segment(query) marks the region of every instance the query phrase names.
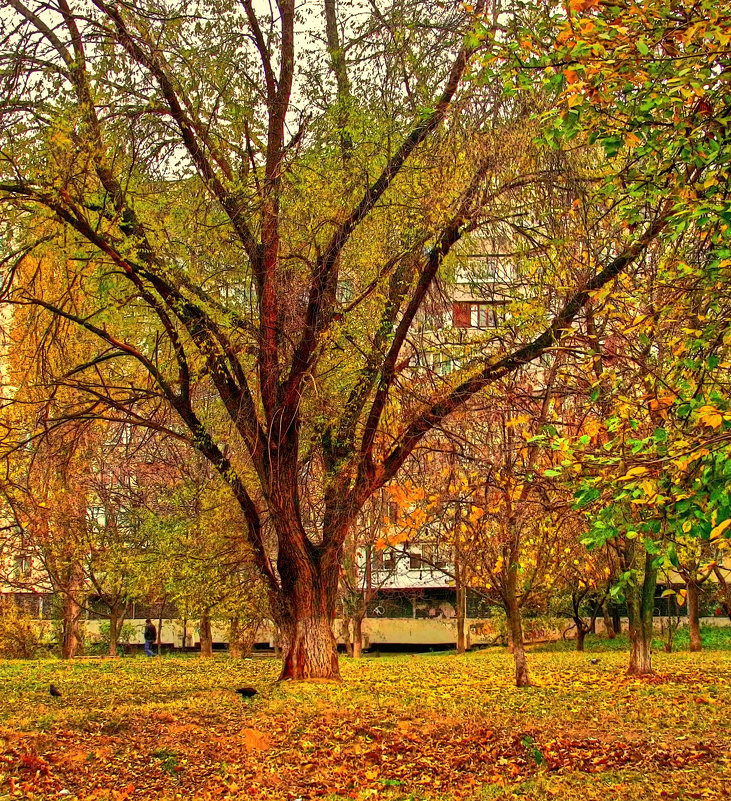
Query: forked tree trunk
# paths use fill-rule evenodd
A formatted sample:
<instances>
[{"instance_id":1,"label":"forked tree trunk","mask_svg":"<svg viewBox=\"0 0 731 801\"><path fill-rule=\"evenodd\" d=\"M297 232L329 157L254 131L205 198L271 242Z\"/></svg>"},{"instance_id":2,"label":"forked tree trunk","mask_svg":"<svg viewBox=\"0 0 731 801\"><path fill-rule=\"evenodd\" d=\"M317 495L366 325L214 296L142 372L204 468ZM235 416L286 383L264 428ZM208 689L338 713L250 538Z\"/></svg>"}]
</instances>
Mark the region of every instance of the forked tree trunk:
<instances>
[{"instance_id":1,"label":"forked tree trunk","mask_svg":"<svg viewBox=\"0 0 731 801\"><path fill-rule=\"evenodd\" d=\"M631 650L628 674L637 676L652 675L651 650L653 631L654 598L657 575L657 568L652 566L653 556L647 552L645 556L645 566L641 583L630 588L627 594L627 601Z\"/></svg>"},{"instance_id":2,"label":"forked tree trunk","mask_svg":"<svg viewBox=\"0 0 731 801\"><path fill-rule=\"evenodd\" d=\"M700 633L699 604L699 586L694 580L690 579L686 583L686 596L690 642L690 652L697 652L702 650L702 641Z\"/></svg>"},{"instance_id":3,"label":"forked tree trunk","mask_svg":"<svg viewBox=\"0 0 731 801\"><path fill-rule=\"evenodd\" d=\"M211 625L209 610L205 610L201 615L199 624L200 628L200 656L203 658L210 658L213 654L213 645Z\"/></svg>"}]
</instances>

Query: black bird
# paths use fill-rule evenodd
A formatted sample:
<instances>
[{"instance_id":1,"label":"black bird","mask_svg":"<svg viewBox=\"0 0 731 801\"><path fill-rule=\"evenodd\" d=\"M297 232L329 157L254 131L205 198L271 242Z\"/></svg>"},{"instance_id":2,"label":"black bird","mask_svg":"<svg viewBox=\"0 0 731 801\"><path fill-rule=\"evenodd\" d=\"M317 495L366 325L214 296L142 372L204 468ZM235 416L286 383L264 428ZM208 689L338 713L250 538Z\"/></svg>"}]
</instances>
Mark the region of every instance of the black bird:
<instances>
[{"instance_id":1,"label":"black bird","mask_svg":"<svg viewBox=\"0 0 731 801\"><path fill-rule=\"evenodd\" d=\"M62 695L60 691L51 683L49 687L49 691L51 696L55 698L59 698L63 696Z\"/></svg>"},{"instance_id":2,"label":"black bird","mask_svg":"<svg viewBox=\"0 0 731 801\"><path fill-rule=\"evenodd\" d=\"M239 694L244 698L251 698L258 694L258 692L255 688L246 686L248 687L242 687L235 690L235 692Z\"/></svg>"},{"instance_id":3,"label":"black bird","mask_svg":"<svg viewBox=\"0 0 731 801\"><path fill-rule=\"evenodd\" d=\"M601 659L597 658L592 658L590 661L592 665L595 665L599 663Z\"/></svg>"}]
</instances>

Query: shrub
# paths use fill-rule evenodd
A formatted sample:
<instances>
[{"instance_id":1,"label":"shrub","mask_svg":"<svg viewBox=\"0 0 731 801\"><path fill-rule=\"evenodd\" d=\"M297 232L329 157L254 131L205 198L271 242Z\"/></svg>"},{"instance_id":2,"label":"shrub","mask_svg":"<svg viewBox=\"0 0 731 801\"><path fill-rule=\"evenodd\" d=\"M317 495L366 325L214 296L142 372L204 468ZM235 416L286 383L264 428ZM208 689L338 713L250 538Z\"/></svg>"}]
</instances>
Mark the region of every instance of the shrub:
<instances>
[{"instance_id":1,"label":"shrub","mask_svg":"<svg viewBox=\"0 0 731 801\"><path fill-rule=\"evenodd\" d=\"M0 604L0 657L7 658L30 659L35 657L42 645L42 628L40 622L35 620L12 599L1 599Z\"/></svg>"}]
</instances>

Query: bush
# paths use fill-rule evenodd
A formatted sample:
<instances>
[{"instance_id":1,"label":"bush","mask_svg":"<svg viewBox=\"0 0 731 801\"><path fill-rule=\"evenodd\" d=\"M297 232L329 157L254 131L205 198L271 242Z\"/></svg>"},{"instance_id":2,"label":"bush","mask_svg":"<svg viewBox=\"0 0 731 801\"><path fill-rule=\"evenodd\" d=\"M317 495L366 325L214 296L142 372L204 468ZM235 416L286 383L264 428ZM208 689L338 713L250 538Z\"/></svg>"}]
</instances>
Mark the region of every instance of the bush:
<instances>
[{"instance_id":1,"label":"bush","mask_svg":"<svg viewBox=\"0 0 731 801\"><path fill-rule=\"evenodd\" d=\"M12 599L1 599L0 604L0 658L32 659L36 656L42 645L42 624L35 620Z\"/></svg>"},{"instance_id":2,"label":"bush","mask_svg":"<svg viewBox=\"0 0 731 801\"><path fill-rule=\"evenodd\" d=\"M109 650L111 638L111 625L109 621L104 621L100 624L98 635L94 642L90 643L86 650L91 654L106 654ZM117 643L123 645L127 644L136 637L136 627L128 621L124 621L119 633Z\"/></svg>"}]
</instances>

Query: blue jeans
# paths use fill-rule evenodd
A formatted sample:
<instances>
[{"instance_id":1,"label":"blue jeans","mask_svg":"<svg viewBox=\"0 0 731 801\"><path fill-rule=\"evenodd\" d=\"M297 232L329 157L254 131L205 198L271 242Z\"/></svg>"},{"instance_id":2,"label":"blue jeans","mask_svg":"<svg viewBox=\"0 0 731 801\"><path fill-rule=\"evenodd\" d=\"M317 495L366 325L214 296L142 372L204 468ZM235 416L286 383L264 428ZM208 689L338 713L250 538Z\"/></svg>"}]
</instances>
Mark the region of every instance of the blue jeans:
<instances>
[{"instance_id":1,"label":"blue jeans","mask_svg":"<svg viewBox=\"0 0 731 801\"><path fill-rule=\"evenodd\" d=\"M153 641L145 640L144 645L145 654L150 657L155 656L153 649L152 650Z\"/></svg>"}]
</instances>

